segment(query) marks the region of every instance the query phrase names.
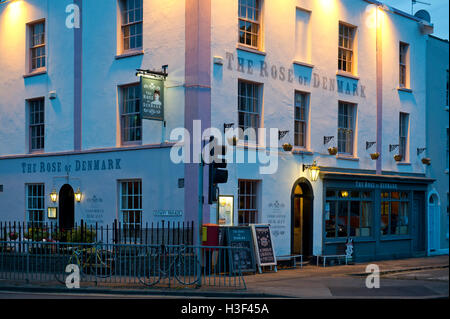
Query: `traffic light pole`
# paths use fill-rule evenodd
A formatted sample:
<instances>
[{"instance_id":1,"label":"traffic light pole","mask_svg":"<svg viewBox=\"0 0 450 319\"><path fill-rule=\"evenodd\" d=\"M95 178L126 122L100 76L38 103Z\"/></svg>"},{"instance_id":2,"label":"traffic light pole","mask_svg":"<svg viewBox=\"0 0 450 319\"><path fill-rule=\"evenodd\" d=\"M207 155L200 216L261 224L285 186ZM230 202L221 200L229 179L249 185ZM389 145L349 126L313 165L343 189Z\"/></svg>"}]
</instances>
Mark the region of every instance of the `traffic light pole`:
<instances>
[{"instance_id":1,"label":"traffic light pole","mask_svg":"<svg viewBox=\"0 0 450 319\"><path fill-rule=\"evenodd\" d=\"M198 223L199 227L198 236L199 234L198 241L199 247L202 243L202 235L203 215L204 195L203 196L204 176L204 167L205 163L204 163L202 155L200 155L201 159L200 158L199 171L199 186L198 191L199 195L198 214Z\"/></svg>"}]
</instances>

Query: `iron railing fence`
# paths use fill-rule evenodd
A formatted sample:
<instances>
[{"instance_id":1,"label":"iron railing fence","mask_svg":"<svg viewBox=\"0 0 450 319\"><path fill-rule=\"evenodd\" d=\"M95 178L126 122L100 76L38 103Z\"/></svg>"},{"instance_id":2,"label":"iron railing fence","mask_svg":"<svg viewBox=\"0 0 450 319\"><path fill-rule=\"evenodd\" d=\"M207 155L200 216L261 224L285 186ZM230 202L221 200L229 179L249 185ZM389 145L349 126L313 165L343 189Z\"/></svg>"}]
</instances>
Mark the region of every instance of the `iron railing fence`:
<instances>
[{"instance_id":1,"label":"iron railing fence","mask_svg":"<svg viewBox=\"0 0 450 319\"><path fill-rule=\"evenodd\" d=\"M194 222L176 222L164 221L153 223L146 223L139 227L135 226L133 228L116 220L111 224L87 224L82 219L80 223L75 223L74 227L64 229L57 223L13 222L0 222L0 241L30 241L90 243L99 242L119 244L134 244L157 245L171 244L172 245L194 245Z\"/></svg>"},{"instance_id":2,"label":"iron railing fence","mask_svg":"<svg viewBox=\"0 0 450 319\"><path fill-rule=\"evenodd\" d=\"M205 287L241 289L246 289L244 278L240 269L232 260L232 253L234 249L246 249L233 247L213 247L186 245L162 245L98 243L74 243L23 241L0 241L0 279L12 281L38 282L50 285L59 285L68 287L76 282L74 276L79 273L80 287L102 286L112 288L154 287L159 288Z\"/></svg>"}]
</instances>

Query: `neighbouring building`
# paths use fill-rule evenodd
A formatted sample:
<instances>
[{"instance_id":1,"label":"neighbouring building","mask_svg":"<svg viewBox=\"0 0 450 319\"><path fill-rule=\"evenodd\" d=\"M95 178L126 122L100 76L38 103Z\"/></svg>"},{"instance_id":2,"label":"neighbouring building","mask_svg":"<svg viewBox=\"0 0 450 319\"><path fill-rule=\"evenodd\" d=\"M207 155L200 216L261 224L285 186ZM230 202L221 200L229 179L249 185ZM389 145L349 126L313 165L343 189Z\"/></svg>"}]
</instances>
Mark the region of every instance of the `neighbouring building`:
<instances>
[{"instance_id":1,"label":"neighbouring building","mask_svg":"<svg viewBox=\"0 0 450 319\"><path fill-rule=\"evenodd\" d=\"M211 127L223 132L226 128L257 129L256 139L240 135L235 147L228 145L238 158L257 158L256 162L228 163L229 183L220 185L220 194L231 225L271 224L277 255L302 254L308 257L335 253L350 238L354 240L355 259L361 261L426 255L429 246L427 237L427 205L435 176L429 175L418 150L427 149L427 72L425 64L432 24L376 1L362 0L209 0L155 1L151 0L69 1L24 0L0 3L0 219L40 222L48 222L47 207L59 207L57 222L68 227L81 218L89 223L110 223L115 219L137 229L147 222L166 220L199 222L199 168L194 137L201 120L201 131ZM169 72L162 85L145 87L153 96L163 97L164 120L148 120L143 114L154 107L144 103L137 70L159 70L166 64ZM223 223L217 204L210 205L204 198L202 223ZM192 163L175 163L173 153L189 154ZM208 195L208 172L205 168L203 194ZM177 128L186 128L192 138L174 133ZM310 174L316 166L321 170L316 181ZM74 192L82 192L81 202L74 201ZM281 131L275 137L268 135L271 128ZM59 194L55 203L49 198L52 192ZM286 152L281 146L288 143L294 147ZM277 169L269 172L272 163Z\"/></svg>"},{"instance_id":2,"label":"neighbouring building","mask_svg":"<svg viewBox=\"0 0 450 319\"><path fill-rule=\"evenodd\" d=\"M436 180L434 184L430 185L428 197L428 227L429 231L428 250L429 254L448 254L449 242L449 125L449 42L433 36L428 37L427 54L427 149L425 153L431 161L430 165L427 170L428 176Z\"/></svg>"}]
</instances>

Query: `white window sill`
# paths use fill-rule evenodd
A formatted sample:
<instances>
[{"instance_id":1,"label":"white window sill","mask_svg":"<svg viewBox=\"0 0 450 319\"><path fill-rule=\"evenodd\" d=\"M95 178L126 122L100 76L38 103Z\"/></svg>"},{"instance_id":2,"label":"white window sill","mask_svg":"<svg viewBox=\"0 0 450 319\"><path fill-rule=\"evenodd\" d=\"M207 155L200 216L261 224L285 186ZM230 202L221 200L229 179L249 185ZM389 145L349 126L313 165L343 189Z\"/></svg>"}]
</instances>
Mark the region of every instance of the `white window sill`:
<instances>
[{"instance_id":1,"label":"white window sill","mask_svg":"<svg viewBox=\"0 0 450 319\"><path fill-rule=\"evenodd\" d=\"M314 65L309 63L303 62L296 60L295 61L294 59L293 64L300 66L307 67L313 69L315 66Z\"/></svg>"},{"instance_id":2,"label":"white window sill","mask_svg":"<svg viewBox=\"0 0 450 319\"><path fill-rule=\"evenodd\" d=\"M360 80L360 77L349 72L345 72L345 71L338 70L336 73L337 76L345 77L351 79L356 80Z\"/></svg>"},{"instance_id":3,"label":"white window sill","mask_svg":"<svg viewBox=\"0 0 450 319\"><path fill-rule=\"evenodd\" d=\"M116 60L125 58L130 57L138 56L140 55L144 55L144 50L129 50L131 51L127 51L119 55L116 55L115 58Z\"/></svg>"},{"instance_id":4,"label":"white window sill","mask_svg":"<svg viewBox=\"0 0 450 319\"><path fill-rule=\"evenodd\" d=\"M237 46L237 50L240 50L264 56L266 56L266 52L260 50L252 47L246 46L242 44L238 44Z\"/></svg>"},{"instance_id":5,"label":"white window sill","mask_svg":"<svg viewBox=\"0 0 450 319\"><path fill-rule=\"evenodd\" d=\"M47 73L47 71L44 67L44 69L41 69L35 70L31 72L24 75L23 74L23 78L27 78L37 76L42 75Z\"/></svg>"},{"instance_id":6,"label":"white window sill","mask_svg":"<svg viewBox=\"0 0 450 319\"><path fill-rule=\"evenodd\" d=\"M409 162L397 162L395 163L399 166L410 166L413 165Z\"/></svg>"},{"instance_id":7,"label":"white window sill","mask_svg":"<svg viewBox=\"0 0 450 319\"><path fill-rule=\"evenodd\" d=\"M358 161L361 160L357 157L351 156L353 155L347 155L340 154L336 155L336 157L338 160Z\"/></svg>"},{"instance_id":8,"label":"white window sill","mask_svg":"<svg viewBox=\"0 0 450 319\"><path fill-rule=\"evenodd\" d=\"M295 147L294 145L292 152L294 154L299 154L310 155L314 155L314 151L306 149L307 148Z\"/></svg>"},{"instance_id":9,"label":"white window sill","mask_svg":"<svg viewBox=\"0 0 450 319\"><path fill-rule=\"evenodd\" d=\"M411 93L413 92L412 89L404 87L397 87L397 90L403 92Z\"/></svg>"}]
</instances>

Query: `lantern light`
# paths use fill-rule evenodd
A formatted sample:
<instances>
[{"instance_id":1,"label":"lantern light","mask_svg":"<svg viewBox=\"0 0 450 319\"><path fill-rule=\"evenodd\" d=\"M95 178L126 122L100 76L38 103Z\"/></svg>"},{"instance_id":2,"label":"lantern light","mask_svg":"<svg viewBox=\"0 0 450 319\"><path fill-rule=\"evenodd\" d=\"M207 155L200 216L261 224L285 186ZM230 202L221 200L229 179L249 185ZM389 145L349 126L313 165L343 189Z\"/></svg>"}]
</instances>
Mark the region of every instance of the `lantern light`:
<instances>
[{"instance_id":1,"label":"lantern light","mask_svg":"<svg viewBox=\"0 0 450 319\"><path fill-rule=\"evenodd\" d=\"M76 193L73 195L75 195L75 199L77 202L81 202L82 196L82 192L81 194L80 188L78 188Z\"/></svg>"},{"instance_id":2,"label":"lantern light","mask_svg":"<svg viewBox=\"0 0 450 319\"><path fill-rule=\"evenodd\" d=\"M53 189L53 190L50 194L50 198L53 203L55 203L57 201L57 197L58 195L55 189Z\"/></svg>"},{"instance_id":3,"label":"lantern light","mask_svg":"<svg viewBox=\"0 0 450 319\"><path fill-rule=\"evenodd\" d=\"M310 171L310 176L312 181L314 182L318 180L320 172L320 168L317 166L317 162L315 160L312 165L303 165L303 172L307 169L311 170Z\"/></svg>"}]
</instances>

